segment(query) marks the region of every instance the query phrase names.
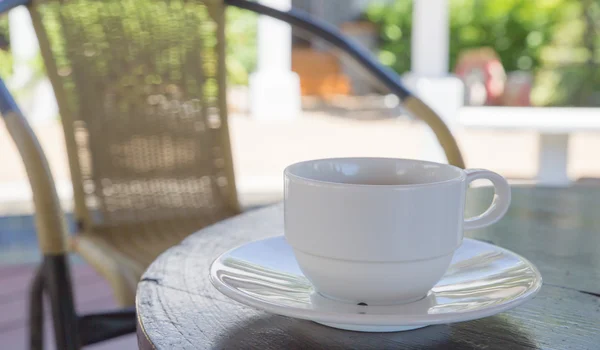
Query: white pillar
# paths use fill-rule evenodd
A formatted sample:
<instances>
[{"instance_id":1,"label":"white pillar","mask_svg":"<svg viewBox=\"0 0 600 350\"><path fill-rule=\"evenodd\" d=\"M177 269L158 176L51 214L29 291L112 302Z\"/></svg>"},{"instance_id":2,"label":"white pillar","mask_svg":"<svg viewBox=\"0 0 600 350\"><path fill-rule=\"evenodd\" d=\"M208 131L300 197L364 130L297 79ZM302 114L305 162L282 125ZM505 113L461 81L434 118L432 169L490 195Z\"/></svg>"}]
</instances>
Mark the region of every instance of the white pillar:
<instances>
[{"instance_id":1,"label":"white pillar","mask_svg":"<svg viewBox=\"0 0 600 350\"><path fill-rule=\"evenodd\" d=\"M464 85L461 80L449 73L449 17L448 0L413 0L413 18L411 56L411 72L405 75L403 79L408 88L438 113L451 130L456 124L458 109L464 105ZM432 131L427 129L424 134L423 140L424 144L422 158L428 160L440 162L446 162L446 158Z\"/></svg>"},{"instance_id":2,"label":"white pillar","mask_svg":"<svg viewBox=\"0 0 600 350\"><path fill-rule=\"evenodd\" d=\"M32 64L39 54L39 47L38 42L29 13L25 6L19 6L8 11L8 16L10 32L10 37L11 53L13 57L13 74L7 81L11 90L20 92L16 98L21 110L30 121L37 124L41 122L55 122L58 115L58 109L51 84L47 78L36 76Z\"/></svg>"},{"instance_id":3,"label":"white pillar","mask_svg":"<svg viewBox=\"0 0 600 350\"><path fill-rule=\"evenodd\" d=\"M449 53L449 23L448 0L413 0L413 16L412 35L411 58L411 72L419 76L426 77L440 77L448 75Z\"/></svg>"},{"instance_id":4,"label":"white pillar","mask_svg":"<svg viewBox=\"0 0 600 350\"><path fill-rule=\"evenodd\" d=\"M39 47L36 35L33 28L30 16L25 6L18 6L8 12L9 29L10 37L11 53L13 57L13 74L11 78L11 84L13 89L18 89L29 82L32 78L34 73L29 62L36 58L39 51Z\"/></svg>"},{"instance_id":5,"label":"white pillar","mask_svg":"<svg viewBox=\"0 0 600 350\"><path fill-rule=\"evenodd\" d=\"M541 184L551 186L568 186L570 182L567 172L568 160L568 148L569 134L545 134L541 133L539 136L539 157L537 181Z\"/></svg>"},{"instance_id":6,"label":"white pillar","mask_svg":"<svg viewBox=\"0 0 600 350\"><path fill-rule=\"evenodd\" d=\"M273 120L290 119L296 117L301 111L299 78L291 69L291 26L281 21L265 16L260 16L258 23L258 60L257 71L250 76L250 110L253 118L265 120ZM259 3L284 11L291 9L291 0L260 0Z\"/></svg>"}]
</instances>

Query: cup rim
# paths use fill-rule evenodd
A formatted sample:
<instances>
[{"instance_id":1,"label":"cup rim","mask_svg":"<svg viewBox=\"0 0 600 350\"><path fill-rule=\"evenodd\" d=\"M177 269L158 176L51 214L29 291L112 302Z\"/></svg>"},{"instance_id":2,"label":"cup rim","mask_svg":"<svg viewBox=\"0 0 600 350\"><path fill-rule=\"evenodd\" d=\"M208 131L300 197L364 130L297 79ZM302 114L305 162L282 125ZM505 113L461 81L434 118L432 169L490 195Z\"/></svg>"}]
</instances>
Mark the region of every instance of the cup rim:
<instances>
[{"instance_id":1,"label":"cup rim","mask_svg":"<svg viewBox=\"0 0 600 350\"><path fill-rule=\"evenodd\" d=\"M333 186L358 188L366 188L405 189L423 187L432 187L456 182L464 180L466 177L464 170L453 165L422 160L404 158L382 157L335 157L331 158L323 158L307 160L294 163L287 166L284 170L284 177L307 183ZM369 184L349 183L320 180L298 175L292 172L291 168L297 166L304 164L322 161L351 161L354 160L388 160L409 162L436 165L451 168L460 174L456 177L439 181L413 184Z\"/></svg>"}]
</instances>

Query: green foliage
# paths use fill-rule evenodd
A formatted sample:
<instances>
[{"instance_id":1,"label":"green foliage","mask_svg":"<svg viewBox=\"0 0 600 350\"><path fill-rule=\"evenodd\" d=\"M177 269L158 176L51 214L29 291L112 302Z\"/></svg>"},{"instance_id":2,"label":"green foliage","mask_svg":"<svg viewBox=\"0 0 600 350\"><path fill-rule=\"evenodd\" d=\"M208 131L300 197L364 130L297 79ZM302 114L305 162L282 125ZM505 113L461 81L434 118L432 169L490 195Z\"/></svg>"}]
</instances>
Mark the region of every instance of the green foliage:
<instances>
[{"instance_id":1,"label":"green foliage","mask_svg":"<svg viewBox=\"0 0 600 350\"><path fill-rule=\"evenodd\" d=\"M412 18L412 0L399 0L389 3L373 2L368 8L366 12L366 16L368 20L378 25L380 38L380 50L378 55L381 62L386 65L392 68L399 73L403 73L410 70L410 54L411 40Z\"/></svg>"},{"instance_id":2,"label":"green foliage","mask_svg":"<svg viewBox=\"0 0 600 350\"><path fill-rule=\"evenodd\" d=\"M249 73L254 70L256 63L256 41L257 16L250 12L235 8L228 8L226 12L226 61L228 72L228 81L234 84L247 84ZM12 74L12 57L9 51L0 51L0 76L6 79ZM46 22L49 37L54 40L61 41L62 34L58 19L51 19ZM119 6L119 11L132 12L125 16L131 18L123 23L133 30L139 30L139 23L133 20L136 16L136 7ZM8 16L0 16L0 34L8 38ZM33 67L34 71L43 74L43 64L41 56L30 63ZM156 31L149 37L139 39L159 41L169 34ZM153 18L145 18L145 20L154 20L158 24L170 20L176 20L167 15L168 11L164 15ZM66 56L64 52L54 52L59 65ZM87 9L92 12L98 10L91 4ZM81 27L93 33L95 28ZM202 18L197 18L197 24L203 23ZM86 11L86 9L79 8L78 11ZM139 33L141 38L143 33Z\"/></svg>"},{"instance_id":3,"label":"green foliage","mask_svg":"<svg viewBox=\"0 0 600 350\"><path fill-rule=\"evenodd\" d=\"M555 105L600 106L600 0L581 0L569 2L561 8L561 20L555 27L552 43L541 50L541 66L538 71L536 86L531 97L540 104Z\"/></svg>"},{"instance_id":4,"label":"green foliage","mask_svg":"<svg viewBox=\"0 0 600 350\"><path fill-rule=\"evenodd\" d=\"M600 99L589 98L600 90L600 73L591 67L600 63L600 35L596 34L585 46L583 24L588 22L588 32L600 32L600 2L595 0L504 0L500 1L480 0L450 0L450 64L453 68L460 52L470 48L491 47L495 49L507 71L524 70L536 74L536 84L533 98L539 104L551 105L564 104L588 105ZM410 48L412 20L412 0L398 0L390 3L374 2L366 11L366 18L379 26L380 43L379 59L401 74L410 70ZM587 66L581 65L587 56ZM591 16L586 22L584 16ZM577 87L586 86L584 90Z\"/></svg>"},{"instance_id":5,"label":"green foliage","mask_svg":"<svg viewBox=\"0 0 600 350\"><path fill-rule=\"evenodd\" d=\"M226 61L228 73L228 81L235 85L246 85L248 81L248 77L250 72L254 71L256 65L257 49L257 15L245 10L229 7L226 12L226 39L227 43L226 56Z\"/></svg>"},{"instance_id":6,"label":"green foliage","mask_svg":"<svg viewBox=\"0 0 600 350\"><path fill-rule=\"evenodd\" d=\"M4 79L12 74L12 57L9 52L0 49L0 76ZM0 15L0 36L2 36L7 40L9 39L8 22L8 17L5 15Z\"/></svg>"},{"instance_id":7,"label":"green foliage","mask_svg":"<svg viewBox=\"0 0 600 350\"><path fill-rule=\"evenodd\" d=\"M465 49L489 46L497 49L506 70L529 70L539 64L539 50L550 41L552 28L560 14L560 4L567 2L562 0L554 1L507 0L499 1L475 0L450 0L450 66L454 67L459 52ZM393 67L399 72L409 71L412 16L412 1L399 0L390 4L375 3L368 8L366 15L369 20L379 25L382 42L380 57L384 63Z\"/></svg>"}]
</instances>

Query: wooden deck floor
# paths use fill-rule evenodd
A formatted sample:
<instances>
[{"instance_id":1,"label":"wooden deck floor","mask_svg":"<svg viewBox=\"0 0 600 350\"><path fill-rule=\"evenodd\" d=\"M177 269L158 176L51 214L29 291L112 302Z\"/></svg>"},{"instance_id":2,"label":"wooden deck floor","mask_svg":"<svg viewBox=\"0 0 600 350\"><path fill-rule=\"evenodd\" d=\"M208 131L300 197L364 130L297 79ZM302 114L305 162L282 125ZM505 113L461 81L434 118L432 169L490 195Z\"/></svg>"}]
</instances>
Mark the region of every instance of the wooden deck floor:
<instances>
[{"instance_id":1,"label":"wooden deck floor","mask_svg":"<svg viewBox=\"0 0 600 350\"><path fill-rule=\"evenodd\" d=\"M29 285L35 269L35 265L18 265L14 266L0 266L0 348L13 350L28 349L27 334L27 318ZM76 305L78 312L87 312L99 310L105 310L116 307L112 297L112 293L109 287L99 275L90 267L82 263L72 265L72 272ZM104 350L113 349L137 349L136 335L129 335L106 342L86 347L86 349ZM45 349L55 349L51 332L51 321L46 316Z\"/></svg>"}]
</instances>

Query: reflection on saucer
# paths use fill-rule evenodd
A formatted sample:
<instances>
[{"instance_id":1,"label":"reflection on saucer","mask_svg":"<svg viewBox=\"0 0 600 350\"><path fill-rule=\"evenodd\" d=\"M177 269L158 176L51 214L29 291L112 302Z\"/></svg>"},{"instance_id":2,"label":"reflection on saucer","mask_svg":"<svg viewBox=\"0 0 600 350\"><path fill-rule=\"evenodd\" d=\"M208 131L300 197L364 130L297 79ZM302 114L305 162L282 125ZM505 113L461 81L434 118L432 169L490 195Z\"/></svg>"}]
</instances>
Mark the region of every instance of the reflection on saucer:
<instances>
[{"instance_id":1,"label":"reflection on saucer","mask_svg":"<svg viewBox=\"0 0 600 350\"><path fill-rule=\"evenodd\" d=\"M416 301L399 304L385 305L368 305L363 303L357 304L340 301L325 296L314 291L310 296L311 304L315 310L321 310L333 312L338 312L346 314L365 315L383 315L388 314L392 315L397 314L417 314L436 305L436 295L430 292L425 296Z\"/></svg>"},{"instance_id":2,"label":"reflection on saucer","mask_svg":"<svg viewBox=\"0 0 600 350\"><path fill-rule=\"evenodd\" d=\"M268 312L317 322L332 327L350 330L370 332L382 332L399 331L420 328L427 325L465 321L490 316L510 309L532 298L541 286L541 275L529 261L514 253L494 245L466 238L456 252L447 273L425 297L409 303L386 305L371 305L350 303L326 297L316 292L310 282L299 269L292 250L283 237L279 236L249 243L224 254L212 262L210 278L215 287L227 296L239 302Z\"/></svg>"}]
</instances>

